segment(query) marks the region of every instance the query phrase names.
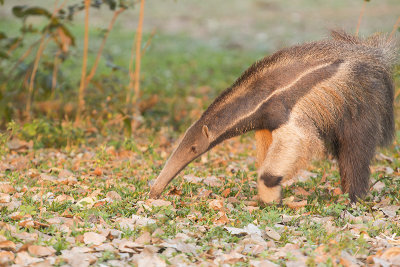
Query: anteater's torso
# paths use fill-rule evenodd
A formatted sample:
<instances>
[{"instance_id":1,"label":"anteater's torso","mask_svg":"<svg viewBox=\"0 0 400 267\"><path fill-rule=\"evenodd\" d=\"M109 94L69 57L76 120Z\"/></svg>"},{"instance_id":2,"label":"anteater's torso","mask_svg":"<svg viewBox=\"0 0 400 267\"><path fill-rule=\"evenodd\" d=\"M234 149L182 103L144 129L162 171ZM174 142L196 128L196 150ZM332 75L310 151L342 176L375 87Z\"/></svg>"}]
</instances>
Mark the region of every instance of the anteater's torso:
<instances>
[{"instance_id":1,"label":"anteater's torso","mask_svg":"<svg viewBox=\"0 0 400 267\"><path fill-rule=\"evenodd\" d=\"M389 68L381 48L354 42L350 40L333 39L296 46L282 50L253 64L241 77L214 102L204 114L202 118L206 123L212 118L217 124L209 123L212 132L221 133L215 144L229 136L236 135L249 130L266 129L273 131L287 123L294 116L300 125L312 123L318 132L320 137L334 149L336 144L349 124L361 123L357 130L351 134L371 135L371 142L381 145L390 142L394 131L393 110L393 87Z\"/></svg>"}]
</instances>

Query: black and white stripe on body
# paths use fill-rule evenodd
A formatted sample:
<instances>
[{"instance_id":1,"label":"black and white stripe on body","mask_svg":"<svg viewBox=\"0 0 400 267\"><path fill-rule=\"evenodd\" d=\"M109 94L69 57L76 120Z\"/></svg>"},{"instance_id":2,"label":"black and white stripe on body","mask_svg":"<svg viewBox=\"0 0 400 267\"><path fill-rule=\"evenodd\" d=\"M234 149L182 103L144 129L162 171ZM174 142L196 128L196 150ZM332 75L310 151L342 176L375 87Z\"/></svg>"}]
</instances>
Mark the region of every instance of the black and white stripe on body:
<instances>
[{"instance_id":1,"label":"black and white stripe on body","mask_svg":"<svg viewBox=\"0 0 400 267\"><path fill-rule=\"evenodd\" d=\"M289 120L290 113L295 104L303 97L315 86L334 75L337 72L342 60L336 60L335 62L323 63L305 68L304 64L295 69L293 66L287 66L279 67L271 66L272 71L267 69L263 71L263 75L255 80L253 76L247 77L254 82L243 81L222 94L205 112L199 122L207 125L213 139L212 145L217 144L226 139L252 130L265 129L272 131L278 128ZM283 75L288 75L287 79L283 80L278 84L277 79Z\"/></svg>"},{"instance_id":2,"label":"black and white stripe on body","mask_svg":"<svg viewBox=\"0 0 400 267\"><path fill-rule=\"evenodd\" d=\"M377 146L390 143L394 130L393 107L393 86L391 76L391 55L395 53L390 44L379 39L361 40L343 33L333 33L334 39L312 43L285 49L254 64L228 89L221 94L204 113L201 118L190 127L177 148L170 157L151 190L151 196L158 197L171 179L191 161L214 146L226 139L253 130L267 129L272 132L272 141L259 172L259 191L261 197L266 203L280 198L280 182L289 178L300 168L304 167L310 159L325 150L332 152L338 159L344 191L349 193L353 201L365 194L368 188L369 170L369 163Z\"/></svg>"},{"instance_id":3,"label":"black and white stripe on body","mask_svg":"<svg viewBox=\"0 0 400 267\"><path fill-rule=\"evenodd\" d=\"M272 67L277 75L283 71L290 70L285 74L291 74L279 86L269 72L263 70L263 81L257 80L253 82L244 81L231 91L228 95L216 102L215 107L209 113L205 112L205 116L217 118L218 124L208 123L208 127L211 133L219 133L212 144L216 144L225 139L251 130L267 129L273 132L272 142L263 163L260 167L258 184L260 197L265 203L280 199L280 182L286 180L291 177L311 159L317 155L322 155L323 145L316 128L311 120L295 109L296 104L315 87L334 77L343 61L337 60L333 62L312 65L307 68L303 65L299 68L288 67L277 68ZM233 110L232 103L247 103L240 106ZM240 86L246 86L244 91ZM275 84L269 83L274 80ZM309 145L313 148L311 152ZM240 92L234 92L235 89Z\"/></svg>"}]
</instances>

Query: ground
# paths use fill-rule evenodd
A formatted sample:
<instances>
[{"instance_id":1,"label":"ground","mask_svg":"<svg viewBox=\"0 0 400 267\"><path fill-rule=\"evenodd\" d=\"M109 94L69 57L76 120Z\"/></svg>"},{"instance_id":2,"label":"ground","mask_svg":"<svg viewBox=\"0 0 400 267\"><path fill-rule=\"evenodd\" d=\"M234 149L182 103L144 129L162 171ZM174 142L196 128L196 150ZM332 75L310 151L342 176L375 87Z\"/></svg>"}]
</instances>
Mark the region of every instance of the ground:
<instances>
[{"instance_id":1,"label":"ground","mask_svg":"<svg viewBox=\"0 0 400 267\"><path fill-rule=\"evenodd\" d=\"M150 142L143 136L135 141L128 139L119 144L69 149L32 149L32 143L14 139L7 142L8 152L0 165L1 173L0 258L3 263L9 261L21 265L28 264L85 266L90 264L119 266L132 265L144 266L151 263L155 266L176 265L220 266L226 264L238 266L271 266L277 265L360 266L370 263L383 264L393 261L398 264L400 223L397 213L399 209L400 181L398 147L397 143L387 150L379 152L372 167L371 191L365 200L355 205L350 205L347 195L343 195L339 187L339 177L336 163L332 159L314 163L310 170L301 173L295 183L285 187L283 205L260 206L256 198L256 173L254 163L254 141L251 135L227 141L188 166L168 188L160 200L151 200L147 197L150 184L171 150L170 135L165 131L156 142Z\"/></svg>"}]
</instances>

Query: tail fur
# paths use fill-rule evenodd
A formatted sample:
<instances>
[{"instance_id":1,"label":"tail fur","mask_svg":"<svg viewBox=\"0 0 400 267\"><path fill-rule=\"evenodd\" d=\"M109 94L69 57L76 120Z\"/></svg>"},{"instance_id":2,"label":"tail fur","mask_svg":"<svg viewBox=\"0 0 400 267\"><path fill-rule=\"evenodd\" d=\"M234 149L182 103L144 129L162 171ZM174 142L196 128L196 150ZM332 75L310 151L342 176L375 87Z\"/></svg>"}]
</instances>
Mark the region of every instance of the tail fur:
<instances>
[{"instance_id":1,"label":"tail fur","mask_svg":"<svg viewBox=\"0 0 400 267\"><path fill-rule=\"evenodd\" d=\"M398 43L395 38L389 38L388 34L380 33L376 33L366 38L362 38L349 34L342 30L331 30L331 37L335 40L341 42L349 43L349 44L366 46L371 48L376 49L377 55L381 57L382 61L388 69L392 69L398 61L399 54L398 53Z\"/></svg>"}]
</instances>

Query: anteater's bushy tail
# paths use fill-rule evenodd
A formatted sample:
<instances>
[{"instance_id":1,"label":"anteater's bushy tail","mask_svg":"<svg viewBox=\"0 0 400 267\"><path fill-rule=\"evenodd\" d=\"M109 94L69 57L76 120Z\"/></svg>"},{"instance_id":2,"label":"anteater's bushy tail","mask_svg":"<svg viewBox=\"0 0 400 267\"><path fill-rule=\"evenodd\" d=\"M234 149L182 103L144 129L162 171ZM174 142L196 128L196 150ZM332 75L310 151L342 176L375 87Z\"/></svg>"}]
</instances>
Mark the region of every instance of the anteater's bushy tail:
<instances>
[{"instance_id":1,"label":"anteater's bushy tail","mask_svg":"<svg viewBox=\"0 0 400 267\"><path fill-rule=\"evenodd\" d=\"M376 33L366 38L362 38L349 34L342 30L331 30L331 37L335 40L352 44L357 45L362 45L377 49L377 51L381 56L384 63L388 68L392 68L398 61L399 57L398 43L395 38L391 38L386 34L380 33Z\"/></svg>"}]
</instances>

